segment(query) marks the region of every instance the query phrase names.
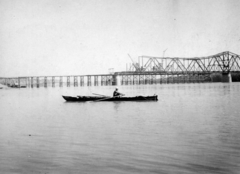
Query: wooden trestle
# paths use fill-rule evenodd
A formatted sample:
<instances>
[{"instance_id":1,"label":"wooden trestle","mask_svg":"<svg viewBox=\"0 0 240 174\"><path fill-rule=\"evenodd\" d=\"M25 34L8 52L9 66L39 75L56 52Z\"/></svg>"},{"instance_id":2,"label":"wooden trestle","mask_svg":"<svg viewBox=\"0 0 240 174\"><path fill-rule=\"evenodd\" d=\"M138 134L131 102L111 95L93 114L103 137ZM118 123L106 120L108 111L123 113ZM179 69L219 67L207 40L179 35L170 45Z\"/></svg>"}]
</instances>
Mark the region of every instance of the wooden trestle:
<instances>
[{"instance_id":1,"label":"wooden trestle","mask_svg":"<svg viewBox=\"0 0 240 174\"><path fill-rule=\"evenodd\" d=\"M143 56L139 57L138 63L133 63L129 70L122 72L116 72L112 74L84 75L53 76L22 77L0 78L0 83L10 86L15 87L38 87L46 87L50 86L54 87L57 86L61 87L65 86L69 87L72 86L76 87L85 85L90 86L94 85L95 86L102 85L100 86L113 85L131 85L152 84L175 83L191 83L208 82L212 81L211 74L218 73L222 73L222 82L231 82L231 73L240 73L240 56L236 54L227 51L212 56L196 58L180 58L158 57Z\"/></svg>"},{"instance_id":2,"label":"wooden trestle","mask_svg":"<svg viewBox=\"0 0 240 174\"><path fill-rule=\"evenodd\" d=\"M48 76L26 77L0 78L0 83L10 86L15 87L28 87L32 88L37 87L35 88L46 87L44 88L51 87L62 87L66 86L68 87L75 86L73 87L90 86L101 86L124 85L134 85L153 84L176 83L199 83L207 81L206 79L210 79L210 74L193 73L191 74L170 74L146 73L137 74L133 73L126 73L118 72L120 73L101 75L90 75L58 76Z\"/></svg>"}]
</instances>

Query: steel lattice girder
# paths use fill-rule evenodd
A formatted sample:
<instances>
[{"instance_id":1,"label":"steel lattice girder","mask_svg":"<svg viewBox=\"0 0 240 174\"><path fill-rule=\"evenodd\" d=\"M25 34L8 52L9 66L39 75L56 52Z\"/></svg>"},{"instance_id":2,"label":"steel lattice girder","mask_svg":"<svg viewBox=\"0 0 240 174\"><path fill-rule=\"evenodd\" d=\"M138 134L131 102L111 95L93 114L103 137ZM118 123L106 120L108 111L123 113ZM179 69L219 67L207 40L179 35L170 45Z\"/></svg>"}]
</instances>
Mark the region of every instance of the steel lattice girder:
<instances>
[{"instance_id":1,"label":"steel lattice girder","mask_svg":"<svg viewBox=\"0 0 240 174\"><path fill-rule=\"evenodd\" d=\"M179 72L194 72L198 71L205 72L240 72L240 56L231 52L227 51L228 52L223 52L212 56L196 58L179 58L161 57L157 57L143 56L139 57L139 64L142 68L140 70L141 72L150 71L159 71L174 72L178 71ZM134 70L139 72L139 68L138 70Z\"/></svg>"}]
</instances>

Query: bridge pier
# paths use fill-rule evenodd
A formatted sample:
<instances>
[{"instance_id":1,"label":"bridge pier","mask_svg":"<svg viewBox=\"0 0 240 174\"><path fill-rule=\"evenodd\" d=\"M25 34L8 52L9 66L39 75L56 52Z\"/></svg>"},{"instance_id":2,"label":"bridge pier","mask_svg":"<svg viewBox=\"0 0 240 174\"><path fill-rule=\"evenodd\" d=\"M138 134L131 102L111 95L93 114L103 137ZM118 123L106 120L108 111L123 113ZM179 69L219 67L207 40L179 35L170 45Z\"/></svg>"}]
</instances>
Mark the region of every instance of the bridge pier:
<instances>
[{"instance_id":1,"label":"bridge pier","mask_svg":"<svg viewBox=\"0 0 240 174\"><path fill-rule=\"evenodd\" d=\"M112 80L113 80L111 75L107 75L109 76L106 76L106 85L109 86L109 85L112 86Z\"/></svg>"},{"instance_id":2,"label":"bridge pier","mask_svg":"<svg viewBox=\"0 0 240 174\"><path fill-rule=\"evenodd\" d=\"M174 75L171 74L170 77L170 83L173 84L174 84Z\"/></svg>"},{"instance_id":3,"label":"bridge pier","mask_svg":"<svg viewBox=\"0 0 240 174\"><path fill-rule=\"evenodd\" d=\"M128 76L127 75L123 75L122 78L122 85L127 85L128 83Z\"/></svg>"},{"instance_id":4,"label":"bridge pier","mask_svg":"<svg viewBox=\"0 0 240 174\"><path fill-rule=\"evenodd\" d=\"M166 74L166 83L169 84L170 82L170 78L168 74Z\"/></svg>"},{"instance_id":5,"label":"bridge pier","mask_svg":"<svg viewBox=\"0 0 240 174\"><path fill-rule=\"evenodd\" d=\"M159 75L159 84L162 84L162 75Z\"/></svg>"},{"instance_id":6,"label":"bridge pier","mask_svg":"<svg viewBox=\"0 0 240 174\"><path fill-rule=\"evenodd\" d=\"M31 88L33 88L33 78L32 76L30 82Z\"/></svg>"},{"instance_id":7,"label":"bridge pier","mask_svg":"<svg viewBox=\"0 0 240 174\"><path fill-rule=\"evenodd\" d=\"M137 75L133 75L133 85L139 84L138 83L138 76Z\"/></svg>"},{"instance_id":8,"label":"bridge pier","mask_svg":"<svg viewBox=\"0 0 240 174\"><path fill-rule=\"evenodd\" d=\"M151 84L156 84L156 76L157 75L153 74L151 80Z\"/></svg>"},{"instance_id":9,"label":"bridge pier","mask_svg":"<svg viewBox=\"0 0 240 174\"><path fill-rule=\"evenodd\" d=\"M27 77L27 87L30 87L30 79L31 78Z\"/></svg>"},{"instance_id":10,"label":"bridge pier","mask_svg":"<svg viewBox=\"0 0 240 174\"><path fill-rule=\"evenodd\" d=\"M181 76L181 83L185 83L185 74L184 74L182 75Z\"/></svg>"},{"instance_id":11,"label":"bridge pier","mask_svg":"<svg viewBox=\"0 0 240 174\"><path fill-rule=\"evenodd\" d=\"M70 76L67 76L67 87L70 87Z\"/></svg>"},{"instance_id":12,"label":"bridge pier","mask_svg":"<svg viewBox=\"0 0 240 174\"><path fill-rule=\"evenodd\" d=\"M40 85L39 84L39 77L37 77L37 87L38 89Z\"/></svg>"},{"instance_id":13,"label":"bridge pier","mask_svg":"<svg viewBox=\"0 0 240 174\"><path fill-rule=\"evenodd\" d=\"M117 75L114 74L112 77L112 84L113 86L117 85Z\"/></svg>"},{"instance_id":14,"label":"bridge pier","mask_svg":"<svg viewBox=\"0 0 240 174\"><path fill-rule=\"evenodd\" d=\"M62 76L60 76L59 87L62 87L63 85L63 81Z\"/></svg>"},{"instance_id":15,"label":"bridge pier","mask_svg":"<svg viewBox=\"0 0 240 174\"><path fill-rule=\"evenodd\" d=\"M80 85L83 86L84 86L84 76L80 76Z\"/></svg>"},{"instance_id":16,"label":"bridge pier","mask_svg":"<svg viewBox=\"0 0 240 174\"><path fill-rule=\"evenodd\" d=\"M55 87L55 77L53 75L52 80L52 87Z\"/></svg>"},{"instance_id":17,"label":"bridge pier","mask_svg":"<svg viewBox=\"0 0 240 174\"><path fill-rule=\"evenodd\" d=\"M19 76L18 79L18 88L21 88L21 81Z\"/></svg>"},{"instance_id":18,"label":"bridge pier","mask_svg":"<svg viewBox=\"0 0 240 174\"><path fill-rule=\"evenodd\" d=\"M44 87L47 87L47 77L44 77Z\"/></svg>"},{"instance_id":19,"label":"bridge pier","mask_svg":"<svg viewBox=\"0 0 240 174\"><path fill-rule=\"evenodd\" d=\"M229 72L223 72L222 75L222 82L231 83L232 81L231 73Z\"/></svg>"},{"instance_id":20,"label":"bridge pier","mask_svg":"<svg viewBox=\"0 0 240 174\"><path fill-rule=\"evenodd\" d=\"M74 87L77 87L78 85L78 77L76 76L74 76Z\"/></svg>"},{"instance_id":21,"label":"bridge pier","mask_svg":"<svg viewBox=\"0 0 240 174\"><path fill-rule=\"evenodd\" d=\"M131 85L132 84L131 75L127 75L127 85Z\"/></svg>"},{"instance_id":22,"label":"bridge pier","mask_svg":"<svg viewBox=\"0 0 240 174\"><path fill-rule=\"evenodd\" d=\"M200 82L198 80L198 74L195 74L195 83L196 83Z\"/></svg>"},{"instance_id":23,"label":"bridge pier","mask_svg":"<svg viewBox=\"0 0 240 174\"><path fill-rule=\"evenodd\" d=\"M194 73L192 76L192 82L195 83L196 83L196 75Z\"/></svg>"},{"instance_id":24,"label":"bridge pier","mask_svg":"<svg viewBox=\"0 0 240 174\"><path fill-rule=\"evenodd\" d=\"M87 76L87 86L91 86L91 76Z\"/></svg>"},{"instance_id":25,"label":"bridge pier","mask_svg":"<svg viewBox=\"0 0 240 174\"><path fill-rule=\"evenodd\" d=\"M105 76L101 76L101 85L102 87L105 83Z\"/></svg>"},{"instance_id":26,"label":"bridge pier","mask_svg":"<svg viewBox=\"0 0 240 174\"><path fill-rule=\"evenodd\" d=\"M149 84L149 83L150 79L149 81L150 77L149 75L145 75L145 83L143 84Z\"/></svg>"},{"instance_id":27,"label":"bridge pier","mask_svg":"<svg viewBox=\"0 0 240 174\"><path fill-rule=\"evenodd\" d=\"M94 76L94 86L98 86L98 76Z\"/></svg>"}]
</instances>

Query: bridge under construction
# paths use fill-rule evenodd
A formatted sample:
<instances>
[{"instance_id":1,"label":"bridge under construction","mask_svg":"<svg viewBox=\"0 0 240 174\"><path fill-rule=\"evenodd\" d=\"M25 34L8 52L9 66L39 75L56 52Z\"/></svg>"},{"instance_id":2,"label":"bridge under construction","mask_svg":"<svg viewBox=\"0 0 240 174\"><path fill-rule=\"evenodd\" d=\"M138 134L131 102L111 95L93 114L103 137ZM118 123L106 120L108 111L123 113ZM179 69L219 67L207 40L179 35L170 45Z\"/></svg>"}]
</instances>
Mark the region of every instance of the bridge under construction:
<instances>
[{"instance_id":1,"label":"bridge under construction","mask_svg":"<svg viewBox=\"0 0 240 174\"><path fill-rule=\"evenodd\" d=\"M150 84L177 83L191 83L210 82L214 81L213 76L217 74L221 76L221 82L231 82L233 73L234 74L240 75L240 55L238 55L227 51L215 55L204 57L185 58L173 57L163 57L141 56L138 57L138 62L133 61L127 66L126 71L116 72L111 72L108 74L77 75L55 76L40 76L18 77L4 77L0 78L0 82L1 84L19 88L24 87L47 87L51 86L53 87L57 86L61 87L66 86L83 86L85 85L90 86L94 85L95 86L102 85L100 86L111 85L127 85Z\"/></svg>"}]
</instances>

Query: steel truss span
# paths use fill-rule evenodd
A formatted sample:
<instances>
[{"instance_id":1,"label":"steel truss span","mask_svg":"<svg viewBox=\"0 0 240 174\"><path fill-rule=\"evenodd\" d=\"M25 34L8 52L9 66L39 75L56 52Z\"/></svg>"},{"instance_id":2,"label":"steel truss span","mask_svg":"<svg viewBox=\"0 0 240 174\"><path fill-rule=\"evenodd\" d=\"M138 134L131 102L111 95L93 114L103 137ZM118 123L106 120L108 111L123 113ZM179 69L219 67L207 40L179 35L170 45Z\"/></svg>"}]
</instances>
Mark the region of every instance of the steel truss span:
<instances>
[{"instance_id":1,"label":"steel truss span","mask_svg":"<svg viewBox=\"0 0 240 174\"><path fill-rule=\"evenodd\" d=\"M240 55L235 54L228 51L214 55L205 57L184 58L172 57L174 58L166 57L160 57L142 56L138 57L138 63L133 63L127 71L134 72L145 72L149 71L156 72L177 72L186 73L193 72L210 73L219 72L223 73L236 72L240 72Z\"/></svg>"},{"instance_id":2,"label":"steel truss span","mask_svg":"<svg viewBox=\"0 0 240 174\"><path fill-rule=\"evenodd\" d=\"M230 74L235 74L234 78L235 82L240 80L240 56L236 54L227 51L218 54L206 57L184 58L180 58L140 56L138 62L139 63L132 63L131 67L127 71L117 72L112 72L109 74L81 75L52 76L41 76L19 77L0 77L0 83L12 87L19 87L17 88L26 87L46 87L53 86L51 87L60 86L58 87L68 86L66 87L74 86L74 87L87 85L88 86L97 86L118 85L119 81L122 84L145 84L168 83L184 83L216 81L228 82L232 82L232 75ZM222 74L221 77L218 77L219 74Z\"/></svg>"}]
</instances>

